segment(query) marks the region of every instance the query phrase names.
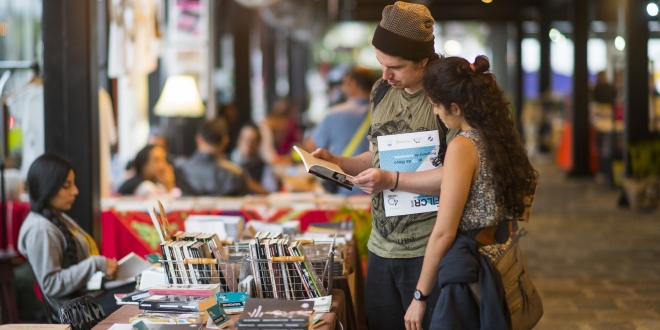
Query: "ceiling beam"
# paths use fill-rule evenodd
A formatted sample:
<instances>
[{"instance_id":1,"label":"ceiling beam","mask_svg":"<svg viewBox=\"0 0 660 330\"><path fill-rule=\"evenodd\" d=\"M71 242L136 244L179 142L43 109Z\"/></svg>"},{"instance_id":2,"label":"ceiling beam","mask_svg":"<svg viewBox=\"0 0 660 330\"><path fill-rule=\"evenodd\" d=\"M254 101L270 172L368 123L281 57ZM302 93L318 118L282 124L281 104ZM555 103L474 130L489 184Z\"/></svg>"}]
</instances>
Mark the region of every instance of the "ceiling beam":
<instances>
[{"instance_id":1,"label":"ceiling beam","mask_svg":"<svg viewBox=\"0 0 660 330\"><path fill-rule=\"evenodd\" d=\"M538 12L537 6L493 2L490 4L479 3L453 4L434 3L429 5L428 7L434 19L439 21L446 20L472 20L495 21L514 21L519 19L530 20L535 19ZM354 11L354 19L360 21L379 21L385 4L359 4Z\"/></svg>"}]
</instances>

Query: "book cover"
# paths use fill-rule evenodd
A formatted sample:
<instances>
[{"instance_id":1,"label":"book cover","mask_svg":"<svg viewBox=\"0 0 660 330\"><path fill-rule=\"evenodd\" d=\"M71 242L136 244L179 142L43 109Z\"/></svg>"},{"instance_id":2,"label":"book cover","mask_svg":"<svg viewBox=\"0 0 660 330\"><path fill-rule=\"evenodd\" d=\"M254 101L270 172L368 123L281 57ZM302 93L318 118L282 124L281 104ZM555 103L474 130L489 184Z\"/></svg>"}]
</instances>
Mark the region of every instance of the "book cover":
<instances>
[{"instance_id":1,"label":"book cover","mask_svg":"<svg viewBox=\"0 0 660 330\"><path fill-rule=\"evenodd\" d=\"M197 312L193 313L141 313L133 317L128 321L131 323L138 321L142 321L146 324L201 324L205 323L206 316L205 318L206 313L202 312Z\"/></svg>"},{"instance_id":2,"label":"book cover","mask_svg":"<svg viewBox=\"0 0 660 330\"><path fill-rule=\"evenodd\" d=\"M311 323L315 314L313 301L278 300L270 299L265 299L251 298L246 300L245 308L239 319L240 323L264 323L268 322L275 323L281 322L294 323Z\"/></svg>"},{"instance_id":3,"label":"book cover","mask_svg":"<svg viewBox=\"0 0 660 330\"><path fill-rule=\"evenodd\" d=\"M219 292L219 284L161 284L163 285L158 285L149 289L149 295L182 295L187 296L208 297L213 296Z\"/></svg>"},{"instance_id":4,"label":"book cover","mask_svg":"<svg viewBox=\"0 0 660 330\"><path fill-rule=\"evenodd\" d=\"M139 308L143 310L177 312L203 312L216 303L215 297L193 297L177 295L154 295L139 302Z\"/></svg>"},{"instance_id":5,"label":"book cover","mask_svg":"<svg viewBox=\"0 0 660 330\"><path fill-rule=\"evenodd\" d=\"M409 172L420 172L434 169L440 165L439 150L439 134L437 130L379 136L377 137L380 157L380 168L390 171ZM383 191L383 199L382 204L387 217L438 211L439 197L396 190L392 191L387 189Z\"/></svg>"},{"instance_id":6,"label":"book cover","mask_svg":"<svg viewBox=\"0 0 660 330\"><path fill-rule=\"evenodd\" d=\"M352 191L353 183L347 180L347 174L337 165L321 159L313 157L311 154L295 146L292 148L299 154L308 173L310 173L339 185L340 186Z\"/></svg>"}]
</instances>

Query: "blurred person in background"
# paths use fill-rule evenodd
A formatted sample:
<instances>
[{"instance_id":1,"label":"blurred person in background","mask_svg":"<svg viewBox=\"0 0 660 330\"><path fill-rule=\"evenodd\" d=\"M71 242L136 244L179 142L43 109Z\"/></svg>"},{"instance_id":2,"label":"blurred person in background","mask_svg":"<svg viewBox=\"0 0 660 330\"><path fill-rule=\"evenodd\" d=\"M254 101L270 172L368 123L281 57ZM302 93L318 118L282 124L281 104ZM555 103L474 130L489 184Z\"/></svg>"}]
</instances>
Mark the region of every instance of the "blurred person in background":
<instances>
[{"instance_id":1,"label":"blurred person in background","mask_svg":"<svg viewBox=\"0 0 660 330\"><path fill-rule=\"evenodd\" d=\"M225 153L229 140L227 124L224 118L215 118L204 123L200 126L196 139L197 149L189 159L177 167L176 174L177 185L181 188L184 195L229 196L242 196L252 193L269 193L266 189L249 177L240 166L226 159Z\"/></svg>"},{"instance_id":2,"label":"blurred person in background","mask_svg":"<svg viewBox=\"0 0 660 330\"><path fill-rule=\"evenodd\" d=\"M330 153L348 157L357 156L369 150L369 141L366 137L371 118L369 114L369 99L372 87L378 78L372 71L364 67L357 66L345 73L340 87L347 100L328 109L328 113L305 141L304 148L311 152L319 148L327 149ZM341 189L328 181L324 181L324 187L330 192L346 195L363 194L365 193L355 186L353 190Z\"/></svg>"},{"instance_id":3,"label":"blurred person in background","mask_svg":"<svg viewBox=\"0 0 660 330\"><path fill-rule=\"evenodd\" d=\"M134 175L123 183L118 190L118 194L123 195L147 196L162 195L169 194L175 196L181 196L180 190L176 187L173 166L167 160L167 154L165 149L156 145L148 145L139 151L134 160L131 167L135 171Z\"/></svg>"},{"instance_id":4,"label":"blurred person in background","mask_svg":"<svg viewBox=\"0 0 660 330\"><path fill-rule=\"evenodd\" d=\"M177 155L171 152L171 150L165 134L160 128L152 128L149 136L147 142L148 145L154 145L158 146L162 148L166 151L166 158L169 163L176 167L178 163L183 161L186 158L183 156Z\"/></svg>"},{"instance_id":5,"label":"blurred person in background","mask_svg":"<svg viewBox=\"0 0 660 330\"><path fill-rule=\"evenodd\" d=\"M226 121L228 129L228 134L230 138L226 150L227 153L231 153L235 149L239 134L238 111L234 103L229 103L220 105L218 109L218 117L222 118Z\"/></svg>"},{"instance_id":6,"label":"blurred person in background","mask_svg":"<svg viewBox=\"0 0 660 330\"><path fill-rule=\"evenodd\" d=\"M280 99L274 104L266 118L258 125L262 138L261 150L263 158L270 164L287 164L291 161L289 155L294 144L301 141L301 132L296 120L292 117L295 112L293 111L294 105L292 101L288 99Z\"/></svg>"},{"instance_id":7,"label":"blurred person in background","mask_svg":"<svg viewBox=\"0 0 660 330\"><path fill-rule=\"evenodd\" d=\"M597 75L596 85L594 86L593 93L593 101L597 103L608 104L614 107L617 92L614 86L608 82L607 76L605 71L600 71Z\"/></svg>"},{"instance_id":8,"label":"blurred person in background","mask_svg":"<svg viewBox=\"0 0 660 330\"><path fill-rule=\"evenodd\" d=\"M242 167L244 171L248 173L250 177L260 184L269 192L274 192L279 190L279 184L273 172L272 166L264 161L260 154L261 136L259 129L255 124L250 123L243 126L240 131L236 148L231 154L231 161Z\"/></svg>"}]
</instances>

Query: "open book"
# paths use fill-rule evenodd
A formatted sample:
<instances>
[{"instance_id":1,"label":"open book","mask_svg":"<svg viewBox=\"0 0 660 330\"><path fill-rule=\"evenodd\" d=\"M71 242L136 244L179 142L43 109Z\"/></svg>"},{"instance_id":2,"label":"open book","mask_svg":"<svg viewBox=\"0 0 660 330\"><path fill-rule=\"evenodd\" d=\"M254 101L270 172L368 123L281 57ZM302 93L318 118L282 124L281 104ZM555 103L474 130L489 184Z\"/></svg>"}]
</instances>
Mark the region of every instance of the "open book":
<instances>
[{"instance_id":1,"label":"open book","mask_svg":"<svg viewBox=\"0 0 660 330\"><path fill-rule=\"evenodd\" d=\"M351 191L354 184L345 178L350 175L343 172L341 168L335 164L312 156L312 155L294 145L293 149L299 154L308 173L310 173L339 185Z\"/></svg>"}]
</instances>

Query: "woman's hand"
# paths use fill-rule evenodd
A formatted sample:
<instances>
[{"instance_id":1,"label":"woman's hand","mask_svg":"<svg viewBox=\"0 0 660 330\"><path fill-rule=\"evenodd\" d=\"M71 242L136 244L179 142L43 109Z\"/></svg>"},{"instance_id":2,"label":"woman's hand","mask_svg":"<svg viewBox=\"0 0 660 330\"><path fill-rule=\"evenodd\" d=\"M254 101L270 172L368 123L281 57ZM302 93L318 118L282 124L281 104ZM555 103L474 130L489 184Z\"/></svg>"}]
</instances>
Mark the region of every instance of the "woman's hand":
<instances>
[{"instance_id":1,"label":"woman's hand","mask_svg":"<svg viewBox=\"0 0 660 330\"><path fill-rule=\"evenodd\" d=\"M422 322L426 307L426 302L413 299L405 314L404 319L406 330L422 330Z\"/></svg>"},{"instance_id":2,"label":"woman's hand","mask_svg":"<svg viewBox=\"0 0 660 330\"><path fill-rule=\"evenodd\" d=\"M377 168L370 168L353 177L348 177L348 179L367 194L375 194L387 189L394 188L396 177L396 173Z\"/></svg>"},{"instance_id":3,"label":"woman's hand","mask_svg":"<svg viewBox=\"0 0 660 330\"><path fill-rule=\"evenodd\" d=\"M116 277L118 268L118 262L114 259L112 259L106 258L106 275L109 279L113 279Z\"/></svg>"}]
</instances>

